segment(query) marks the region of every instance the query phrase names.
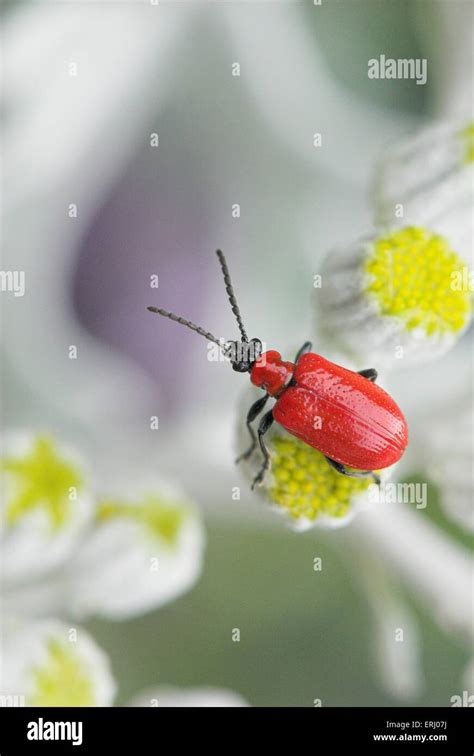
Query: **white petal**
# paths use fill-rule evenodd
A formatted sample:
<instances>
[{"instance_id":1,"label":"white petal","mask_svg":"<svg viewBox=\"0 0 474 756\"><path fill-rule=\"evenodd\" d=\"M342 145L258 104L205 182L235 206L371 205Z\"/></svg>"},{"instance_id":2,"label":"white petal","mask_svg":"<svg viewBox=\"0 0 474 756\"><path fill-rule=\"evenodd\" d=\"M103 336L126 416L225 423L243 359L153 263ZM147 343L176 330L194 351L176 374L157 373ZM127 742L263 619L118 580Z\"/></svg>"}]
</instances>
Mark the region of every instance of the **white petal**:
<instances>
[{"instance_id":1,"label":"white petal","mask_svg":"<svg viewBox=\"0 0 474 756\"><path fill-rule=\"evenodd\" d=\"M415 699L423 690L424 678L421 665L421 645L420 632L415 618L405 606L389 597L386 601L379 595L373 596L375 627L374 649L378 672L380 676L382 684L389 694L403 701Z\"/></svg>"},{"instance_id":2,"label":"white petal","mask_svg":"<svg viewBox=\"0 0 474 756\"><path fill-rule=\"evenodd\" d=\"M110 669L109 661L104 653L84 630L53 620L48 620L26 624L11 620L3 630L2 639L2 666L1 689L3 695L17 695L23 697L25 705L51 706L111 706L116 688Z\"/></svg>"},{"instance_id":3,"label":"white petal","mask_svg":"<svg viewBox=\"0 0 474 756\"><path fill-rule=\"evenodd\" d=\"M472 390L465 395L458 397L450 407L440 408L431 419L430 425L426 428L426 440L424 460L429 477L439 485L441 505L448 516L460 526L474 533L474 513L473 509L474 491L473 449L474 427L474 411L472 405Z\"/></svg>"},{"instance_id":4,"label":"white petal","mask_svg":"<svg viewBox=\"0 0 474 756\"><path fill-rule=\"evenodd\" d=\"M472 613L472 587L474 564L468 550L457 543L426 518L422 511L410 509L401 503L359 515L350 527L349 535L353 534L362 543L364 548L377 555L387 567L393 569L430 610L439 623L446 629L471 644L473 636Z\"/></svg>"},{"instance_id":5,"label":"white petal","mask_svg":"<svg viewBox=\"0 0 474 756\"><path fill-rule=\"evenodd\" d=\"M67 416L93 427L99 416L122 424L135 419L156 402L156 386L139 366L89 335L76 319L71 294L77 249L114 181L121 175L150 121L172 86L174 68L169 60L194 9L163 14L148 3L70 3L35 3L12 7L5 20L5 60L9 71L5 81L10 118L5 123L3 142L6 157L4 175L8 176L3 229L4 268L26 272L26 292L23 298L8 297L1 300L7 325L1 335L15 375L49 405L53 404ZM78 361L68 359L69 345L77 346ZM68 218L69 203L77 205L78 218ZM77 63L78 76L69 76L68 64ZM31 169L31 154L35 154L35 169Z\"/></svg>"},{"instance_id":6,"label":"white petal","mask_svg":"<svg viewBox=\"0 0 474 756\"><path fill-rule=\"evenodd\" d=\"M70 562L66 579L66 598L70 611L79 616L94 614L114 619L120 619L147 612L173 599L190 588L197 579L201 571L204 545L204 531L196 510L180 492L160 480L143 478L121 484L118 480L107 492L106 498L127 506L126 513L122 510L105 519L98 519L79 550ZM149 495L157 499L156 506L168 505L179 519L174 536L169 540L151 527L138 511Z\"/></svg>"},{"instance_id":7,"label":"white petal","mask_svg":"<svg viewBox=\"0 0 474 756\"><path fill-rule=\"evenodd\" d=\"M346 186L348 182L360 185L364 183L373 158L384 140L399 132L402 125L407 123L407 114L402 117L395 111L373 106L341 84L332 73L311 29L304 8L296 8L287 3L272 4L271 13L267 12L264 3L256 7L246 4L221 3L226 23L225 33L231 35L231 47L242 67L242 79L250 89L253 100L268 124L268 129L275 133L285 146L303 161L306 167L312 159L320 167L317 173L328 172L336 175ZM326 144L337 145L337 149L313 150L317 155L310 156L314 130L322 133ZM309 96L311 92L317 93L317 97ZM311 12L318 13L314 6Z\"/></svg>"},{"instance_id":8,"label":"white petal","mask_svg":"<svg viewBox=\"0 0 474 756\"><path fill-rule=\"evenodd\" d=\"M422 648L419 628L416 617L398 596L399 590L398 584L392 581L384 566L375 559L365 543L359 545L354 553L358 566L356 575L366 593L367 599L372 611L373 621L372 637L370 646L379 679L386 691L392 696L402 701L410 701L422 693L425 681L422 666Z\"/></svg>"},{"instance_id":9,"label":"white petal","mask_svg":"<svg viewBox=\"0 0 474 756\"><path fill-rule=\"evenodd\" d=\"M423 129L411 138L387 151L376 171L377 177L374 195L376 210L376 224L391 226L417 225L427 227L449 239L455 251L472 264L472 246L474 214L474 164L466 161L467 140L461 133L468 124L468 117L465 122L445 123ZM396 212L397 205L403 205L403 218L398 218Z\"/></svg>"},{"instance_id":10,"label":"white petal","mask_svg":"<svg viewBox=\"0 0 474 756\"><path fill-rule=\"evenodd\" d=\"M0 541L2 553L2 577L5 582L34 579L62 563L69 555L92 516L93 503L88 484L87 468L83 460L75 450L45 434L22 431L7 433L3 440L2 459L20 463L36 455L40 445L47 444L52 456L51 469L51 497L55 492L57 481L57 466L65 465L71 476L71 492L66 478L64 493L59 503L60 519L55 521L52 501L44 497L48 494L47 480L35 489L35 480L29 472L20 473L3 469L1 475L4 491L0 524ZM32 499L29 505L14 512L13 506L27 485L32 485ZM48 473L47 467L42 471L45 478Z\"/></svg>"},{"instance_id":11,"label":"white petal","mask_svg":"<svg viewBox=\"0 0 474 756\"><path fill-rule=\"evenodd\" d=\"M471 66L474 41L474 28L472 22L472 8L470 3L461 2L431 3L427 14L427 3L414 4L413 8L415 15L415 25L423 34L423 42L426 47L426 56L430 62L430 70L435 73L434 90L430 110L445 118L461 117L472 108L472 80L464 74Z\"/></svg>"}]
</instances>

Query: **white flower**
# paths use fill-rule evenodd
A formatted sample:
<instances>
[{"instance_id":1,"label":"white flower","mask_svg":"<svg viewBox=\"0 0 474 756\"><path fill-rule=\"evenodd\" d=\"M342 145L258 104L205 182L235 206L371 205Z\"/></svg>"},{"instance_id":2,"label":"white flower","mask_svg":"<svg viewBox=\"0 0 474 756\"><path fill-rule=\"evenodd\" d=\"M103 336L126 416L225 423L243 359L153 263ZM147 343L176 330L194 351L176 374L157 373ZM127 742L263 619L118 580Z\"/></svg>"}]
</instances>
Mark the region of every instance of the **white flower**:
<instances>
[{"instance_id":1,"label":"white flower","mask_svg":"<svg viewBox=\"0 0 474 756\"><path fill-rule=\"evenodd\" d=\"M97 485L85 495L85 475L76 454L46 435L31 433L7 436L13 439L5 449L1 465L5 492L2 540L2 598L7 612L16 615L98 615L119 619L150 611L188 590L199 576L203 561L204 533L199 516L193 504L171 484L144 472L114 477L114 482L101 489Z\"/></svg>"},{"instance_id":2,"label":"white flower","mask_svg":"<svg viewBox=\"0 0 474 756\"><path fill-rule=\"evenodd\" d=\"M410 225L423 226L448 239L453 249L467 261L472 261L472 250L474 207L474 123L465 122L443 123L423 129L411 138L387 150L376 171L376 179L374 191L375 217L376 223L390 227L400 227Z\"/></svg>"},{"instance_id":3,"label":"white flower","mask_svg":"<svg viewBox=\"0 0 474 756\"><path fill-rule=\"evenodd\" d=\"M49 434L8 433L0 465L4 495L2 501L2 637L4 657L0 692L2 696L21 697L26 705L50 706L59 705L111 705L116 690L106 657L83 630L49 618L53 616L81 616L93 614L119 619L150 611L189 589L198 577L202 562L204 542L203 528L195 508L181 492L156 477L118 480L102 494L91 490L82 461L75 452L54 440Z\"/></svg>"},{"instance_id":4,"label":"white flower","mask_svg":"<svg viewBox=\"0 0 474 756\"><path fill-rule=\"evenodd\" d=\"M68 606L71 612L80 616L92 614L117 619L121 619L146 612L171 600L190 588L199 576L202 564L204 544L203 529L194 507L177 489L161 480L146 478L124 482L119 480L98 499L95 524L70 561L67 574L68 592Z\"/></svg>"},{"instance_id":5,"label":"white flower","mask_svg":"<svg viewBox=\"0 0 474 756\"><path fill-rule=\"evenodd\" d=\"M321 288L316 290L318 308L317 324L327 338L331 338L348 354L377 368L381 366L405 366L437 357L454 345L471 321L472 313L471 294L462 284L465 265L447 240L424 228L407 227L390 231L382 231L328 256L323 267Z\"/></svg>"},{"instance_id":6,"label":"white flower","mask_svg":"<svg viewBox=\"0 0 474 756\"><path fill-rule=\"evenodd\" d=\"M230 690L218 688L177 688L165 686L161 686L145 690L139 693L130 701L129 706L136 707L201 707L244 707L248 706L247 702L238 694Z\"/></svg>"},{"instance_id":7,"label":"white flower","mask_svg":"<svg viewBox=\"0 0 474 756\"><path fill-rule=\"evenodd\" d=\"M69 555L74 545L92 517L93 504L90 483L84 462L78 453L63 443L58 443L47 434L36 434L25 432L6 433L3 438L2 455L0 462L0 477L3 495L0 522L0 541L2 553L2 577L5 582L23 579L34 579L62 563Z\"/></svg>"},{"instance_id":8,"label":"white flower","mask_svg":"<svg viewBox=\"0 0 474 756\"><path fill-rule=\"evenodd\" d=\"M108 660L104 653L83 629L75 628L54 620L23 623L11 619L2 630L2 659L1 694L5 696L17 696L26 706L110 706L114 700L115 686Z\"/></svg>"}]
</instances>

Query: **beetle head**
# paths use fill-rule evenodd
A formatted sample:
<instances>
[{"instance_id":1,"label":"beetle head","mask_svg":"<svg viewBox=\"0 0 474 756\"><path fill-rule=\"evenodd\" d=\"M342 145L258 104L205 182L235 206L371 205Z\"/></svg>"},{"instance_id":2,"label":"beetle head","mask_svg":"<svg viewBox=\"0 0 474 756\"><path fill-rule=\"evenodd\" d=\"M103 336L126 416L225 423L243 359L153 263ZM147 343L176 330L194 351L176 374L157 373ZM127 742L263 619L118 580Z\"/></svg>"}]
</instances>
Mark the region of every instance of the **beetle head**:
<instances>
[{"instance_id":1,"label":"beetle head","mask_svg":"<svg viewBox=\"0 0 474 756\"><path fill-rule=\"evenodd\" d=\"M231 341L227 342L224 348L224 356L230 361L234 371L243 373L251 371L253 365L260 355L262 351L262 343L258 338L254 338L249 341Z\"/></svg>"}]
</instances>

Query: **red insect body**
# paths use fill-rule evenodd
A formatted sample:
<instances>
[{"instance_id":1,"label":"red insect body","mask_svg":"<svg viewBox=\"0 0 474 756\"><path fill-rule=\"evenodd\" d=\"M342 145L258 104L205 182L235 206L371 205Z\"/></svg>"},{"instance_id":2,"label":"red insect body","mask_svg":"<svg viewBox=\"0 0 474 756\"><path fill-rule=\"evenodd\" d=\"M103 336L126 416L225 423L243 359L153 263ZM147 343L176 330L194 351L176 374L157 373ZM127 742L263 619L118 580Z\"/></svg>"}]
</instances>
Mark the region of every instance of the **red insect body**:
<instances>
[{"instance_id":1,"label":"red insect body","mask_svg":"<svg viewBox=\"0 0 474 756\"><path fill-rule=\"evenodd\" d=\"M274 397L278 396L291 379L294 373L295 365L291 362L286 362L282 361L280 353L274 350L270 350L260 355L255 362L252 367L250 375L252 383L265 391L270 395Z\"/></svg>"},{"instance_id":2,"label":"red insect body","mask_svg":"<svg viewBox=\"0 0 474 756\"><path fill-rule=\"evenodd\" d=\"M251 369L251 381L277 398L273 411L273 418L291 434L340 463L359 470L377 470L390 466L400 459L408 443L407 425L403 414L391 397L378 386L359 374L333 363L314 353L302 354L296 365L281 360L281 355L275 351L268 351L260 356Z\"/></svg>"},{"instance_id":3,"label":"red insect body","mask_svg":"<svg viewBox=\"0 0 474 756\"><path fill-rule=\"evenodd\" d=\"M373 472L393 464L400 459L408 443L408 434L405 418L391 397L374 383L378 373L372 368L364 370L364 375L351 371L310 352L311 345L308 341L301 347L296 363L283 361L279 352L272 350L260 355L262 343L258 338L248 339L234 292L225 258L221 250L217 250L228 297L240 331L241 339L224 344L206 329L174 313L152 306L149 310L174 321L192 330L221 348L236 372L250 374L252 383L265 391L266 395L252 404L247 415L247 425L252 441L250 446L237 460L249 459L259 444L264 460L251 488L263 482L264 476L270 465L270 455L264 441L264 436L274 420L280 423L288 432L325 455L329 464L342 474L353 475L349 468L359 471L352 477L370 477L379 484L381 479ZM269 395L276 399L274 406L263 414L259 422L258 437L251 425L266 404Z\"/></svg>"}]
</instances>

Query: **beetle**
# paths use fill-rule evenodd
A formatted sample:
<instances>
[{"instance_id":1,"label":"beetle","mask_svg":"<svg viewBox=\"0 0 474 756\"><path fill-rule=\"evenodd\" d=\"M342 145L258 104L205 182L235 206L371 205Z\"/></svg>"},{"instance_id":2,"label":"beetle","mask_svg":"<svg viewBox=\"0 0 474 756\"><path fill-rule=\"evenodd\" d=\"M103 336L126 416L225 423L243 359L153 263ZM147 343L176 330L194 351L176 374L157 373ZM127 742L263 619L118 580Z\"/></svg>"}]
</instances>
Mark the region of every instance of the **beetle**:
<instances>
[{"instance_id":1,"label":"beetle","mask_svg":"<svg viewBox=\"0 0 474 756\"><path fill-rule=\"evenodd\" d=\"M371 368L356 372L345 368L311 351L312 343L305 342L292 362L283 360L281 354L275 350L262 351L261 339L248 339L234 292L226 260L221 250L217 250L227 294L241 334L241 340L224 343L203 328L171 312L152 306L146 308L151 312L161 315L189 328L220 347L236 372L249 373L251 382L264 391L264 395L253 403L247 414L246 424L251 440L249 448L237 458L236 462L250 458L258 444L263 456L262 465L252 484L252 489L263 481L272 461L263 437L275 421L291 434L322 453L329 464L339 473L353 477L371 477L379 485L380 481L377 471L392 465L400 459L408 443L408 432L405 418L396 403L383 389L376 385L377 371ZM263 411L269 399L275 399L274 406L262 415L256 433L252 424Z\"/></svg>"}]
</instances>

